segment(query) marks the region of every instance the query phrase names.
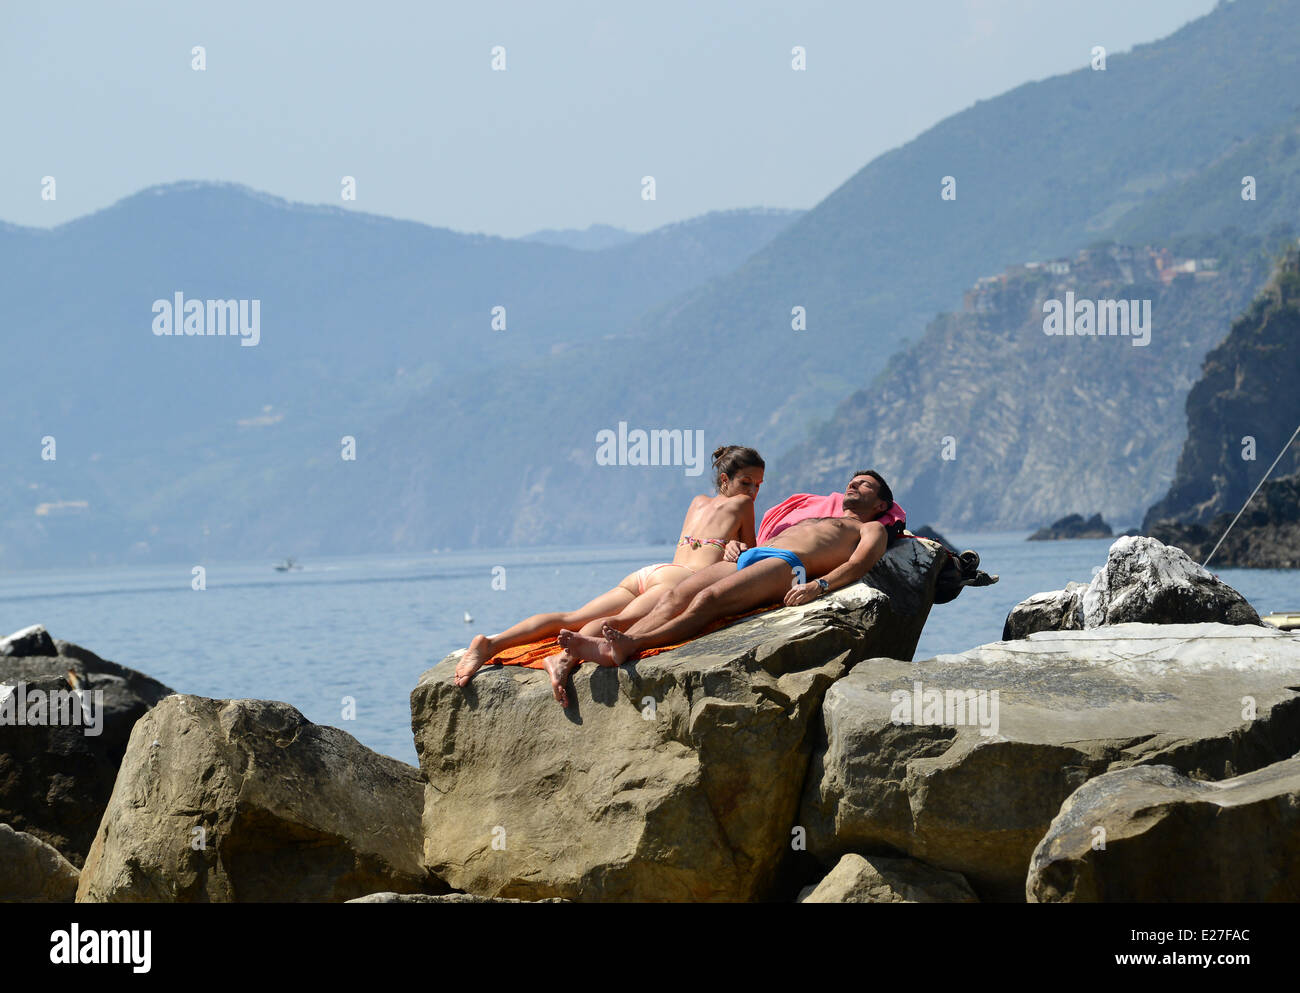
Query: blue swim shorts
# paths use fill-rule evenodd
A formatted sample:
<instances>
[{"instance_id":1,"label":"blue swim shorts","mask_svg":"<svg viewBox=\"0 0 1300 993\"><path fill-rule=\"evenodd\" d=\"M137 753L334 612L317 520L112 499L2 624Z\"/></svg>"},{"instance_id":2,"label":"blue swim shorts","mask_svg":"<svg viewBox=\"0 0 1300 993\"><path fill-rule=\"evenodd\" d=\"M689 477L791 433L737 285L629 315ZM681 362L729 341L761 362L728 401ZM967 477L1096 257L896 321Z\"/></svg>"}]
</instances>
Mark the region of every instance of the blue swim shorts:
<instances>
[{"instance_id":1,"label":"blue swim shorts","mask_svg":"<svg viewBox=\"0 0 1300 993\"><path fill-rule=\"evenodd\" d=\"M770 547L760 546L745 551L740 554L736 562L738 570L769 558L780 558L788 564L793 570L803 570L802 562L794 553L787 550Z\"/></svg>"}]
</instances>

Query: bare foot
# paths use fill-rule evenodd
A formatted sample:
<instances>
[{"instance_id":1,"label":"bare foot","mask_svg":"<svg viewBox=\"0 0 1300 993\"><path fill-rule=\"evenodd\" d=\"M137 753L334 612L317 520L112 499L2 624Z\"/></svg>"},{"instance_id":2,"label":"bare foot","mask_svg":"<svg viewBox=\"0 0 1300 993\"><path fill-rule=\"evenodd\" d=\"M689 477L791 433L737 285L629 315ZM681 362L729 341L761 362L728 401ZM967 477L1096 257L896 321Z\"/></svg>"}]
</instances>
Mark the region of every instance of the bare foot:
<instances>
[{"instance_id":1,"label":"bare foot","mask_svg":"<svg viewBox=\"0 0 1300 993\"><path fill-rule=\"evenodd\" d=\"M483 634L475 635L461 660L457 665L454 681L457 686L464 687L493 654L489 641Z\"/></svg>"},{"instance_id":2,"label":"bare foot","mask_svg":"<svg viewBox=\"0 0 1300 993\"><path fill-rule=\"evenodd\" d=\"M604 666L611 666L618 665L619 661L614 661L609 644L604 638L594 638L574 632L568 632L570 637L564 643L566 652L578 659Z\"/></svg>"},{"instance_id":3,"label":"bare foot","mask_svg":"<svg viewBox=\"0 0 1300 993\"><path fill-rule=\"evenodd\" d=\"M605 644L609 646L609 656L614 661L604 664L620 665L639 654L634 648L632 638L607 623L602 626Z\"/></svg>"},{"instance_id":4,"label":"bare foot","mask_svg":"<svg viewBox=\"0 0 1300 993\"><path fill-rule=\"evenodd\" d=\"M578 660L565 652L560 652L546 658L543 662L543 666L550 675L554 699L560 703L562 707L567 708L569 703L565 685L572 670L577 664Z\"/></svg>"}]
</instances>

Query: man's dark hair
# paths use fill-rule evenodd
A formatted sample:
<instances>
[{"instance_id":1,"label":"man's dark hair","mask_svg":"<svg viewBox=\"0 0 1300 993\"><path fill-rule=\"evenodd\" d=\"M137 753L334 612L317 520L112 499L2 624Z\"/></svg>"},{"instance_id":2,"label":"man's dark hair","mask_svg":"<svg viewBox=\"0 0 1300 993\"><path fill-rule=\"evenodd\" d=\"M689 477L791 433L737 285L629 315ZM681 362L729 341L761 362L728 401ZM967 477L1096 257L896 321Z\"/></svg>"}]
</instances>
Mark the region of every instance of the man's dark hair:
<instances>
[{"instance_id":1,"label":"man's dark hair","mask_svg":"<svg viewBox=\"0 0 1300 993\"><path fill-rule=\"evenodd\" d=\"M886 503L886 510L893 504L894 500L892 492L890 488L882 476L875 470L867 469L869 470L860 470L854 473L851 479L859 476L866 475L871 477L877 482L878 498Z\"/></svg>"}]
</instances>

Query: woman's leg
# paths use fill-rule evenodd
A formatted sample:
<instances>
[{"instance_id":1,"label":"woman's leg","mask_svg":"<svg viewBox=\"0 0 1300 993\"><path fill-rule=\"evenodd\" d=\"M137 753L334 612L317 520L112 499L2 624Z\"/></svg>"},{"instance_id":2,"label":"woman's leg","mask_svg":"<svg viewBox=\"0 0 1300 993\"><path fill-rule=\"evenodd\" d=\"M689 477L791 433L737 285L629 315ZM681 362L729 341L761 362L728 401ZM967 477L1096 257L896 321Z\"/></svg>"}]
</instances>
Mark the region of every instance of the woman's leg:
<instances>
[{"instance_id":1,"label":"woman's leg","mask_svg":"<svg viewBox=\"0 0 1300 993\"><path fill-rule=\"evenodd\" d=\"M604 624L608 623L620 630L625 628L648 614L665 594L671 589L670 585L662 584L648 588L646 592L638 596L627 604L623 609L616 614L605 617L596 617L584 624L580 629L581 633L598 638Z\"/></svg>"},{"instance_id":2,"label":"woman's leg","mask_svg":"<svg viewBox=\"0 0 1300 993\"><path fill-rule=\"evenodd\" d=\"M635 581L635 572L618 586L595 598L573 611L536 614L493 636L475 635L456 669L455 683L459 686L466 685L475 672L496 654L504 649L555 636L562 628L580 626L592 620L615 615L635 599L634 593L625 585L630 580Z\"/></svg>"}]
</instances>

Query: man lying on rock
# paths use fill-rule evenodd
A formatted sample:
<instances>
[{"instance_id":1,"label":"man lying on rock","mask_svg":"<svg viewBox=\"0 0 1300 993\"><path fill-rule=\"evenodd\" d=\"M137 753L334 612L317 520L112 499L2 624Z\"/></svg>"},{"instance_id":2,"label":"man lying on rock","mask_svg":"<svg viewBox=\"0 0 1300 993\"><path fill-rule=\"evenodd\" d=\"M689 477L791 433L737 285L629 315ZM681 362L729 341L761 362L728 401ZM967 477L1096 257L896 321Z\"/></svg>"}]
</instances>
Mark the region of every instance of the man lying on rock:
<instances>
[{"instance_id":1,"label":"man lying on rock","mask_svg":"<svg viewBox=\"0 0 1300 993\"><path fill-rule=\"evenodd\" d=\"M828 591L845 587L866 575L886 551L888 537L885 525L874 519L893 506L893 496L883 477L872 469L856 473L846 487L842 516L805 519L787 528L765 545L743 551L735 562L721 562L703 569L671 589L647 615L621 631L606 623L598 638L563 629L557 638L570 658L615 667L648 649L678 643L694 637L715 621L773 604L797 605L810 602Z\"/></svg>"}]
</instances>

